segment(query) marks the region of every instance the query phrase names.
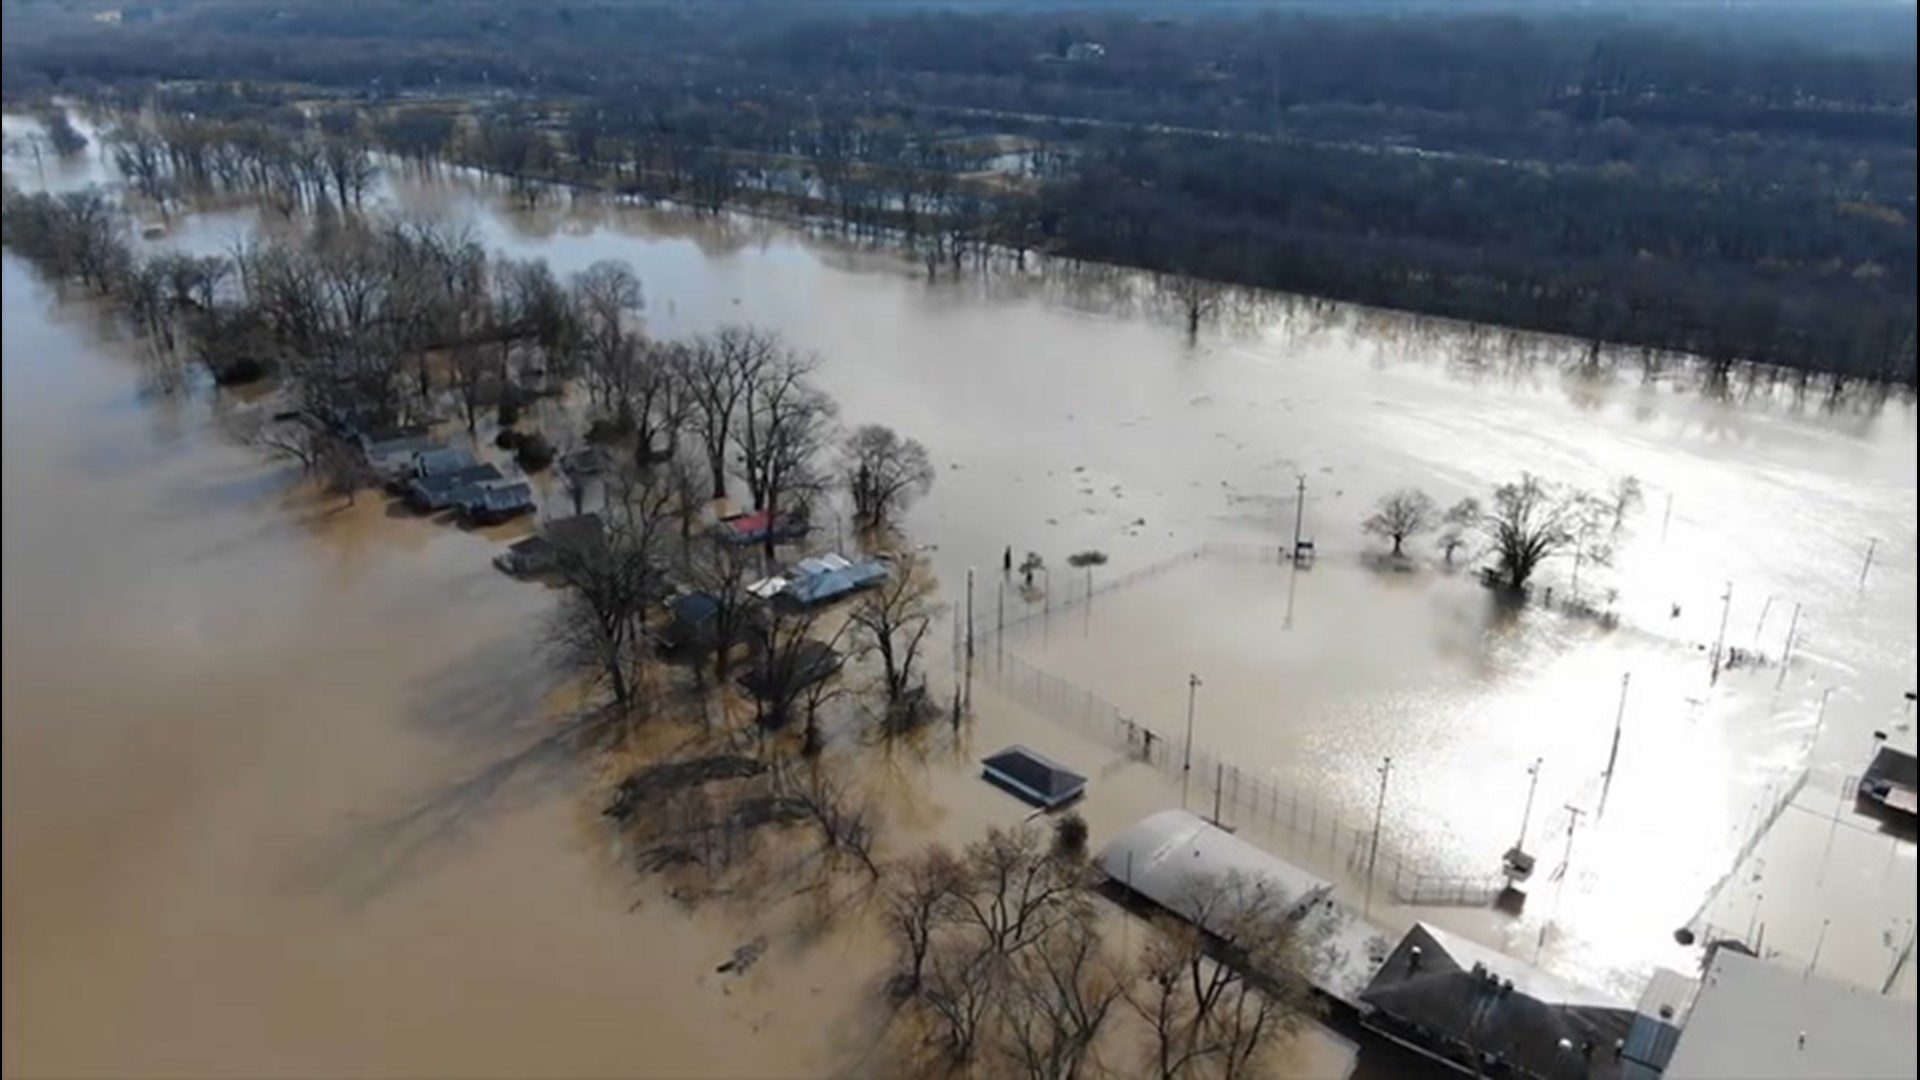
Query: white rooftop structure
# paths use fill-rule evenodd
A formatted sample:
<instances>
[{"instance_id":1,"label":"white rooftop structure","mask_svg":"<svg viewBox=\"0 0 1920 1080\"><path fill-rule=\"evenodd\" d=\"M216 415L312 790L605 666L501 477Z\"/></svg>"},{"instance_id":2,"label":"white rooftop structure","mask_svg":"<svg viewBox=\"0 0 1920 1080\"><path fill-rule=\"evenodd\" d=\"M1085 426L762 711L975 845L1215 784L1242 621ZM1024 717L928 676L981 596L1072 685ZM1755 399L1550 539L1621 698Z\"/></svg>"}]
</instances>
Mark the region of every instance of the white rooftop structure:
<instances>
[{"instance_id":1,"label":"white rooftop structure","mask_svg":"<svg viewBox=\"0 0 1920 1080\"><path fill-rule=\"evenodd\" d=\"M1664 1076L1668 1080L1908 1080L1920 1074L1916 1051L1916 1015L1913 1003L1805 975L1801 970L1774 965L1724 948L1718 951L1706 974Z\"/></svg>"},{"instance_id":2,"label":"white rooftop structure","mask_svg":"<svg viewBox=\"0 0 1920 1080\"><path fill-rule=\"evenodd\" d=\"M1196 900L1212 885L1236 874L1252 884L1265 884L1296 919L1331 892L1332 884L1247 842L1197 816L1182 810L1166 810L1146 817L1117 836L1099 855L1099 866L1108 877L1168 910L1191 916Z\"/></svg>"}]
</instances>

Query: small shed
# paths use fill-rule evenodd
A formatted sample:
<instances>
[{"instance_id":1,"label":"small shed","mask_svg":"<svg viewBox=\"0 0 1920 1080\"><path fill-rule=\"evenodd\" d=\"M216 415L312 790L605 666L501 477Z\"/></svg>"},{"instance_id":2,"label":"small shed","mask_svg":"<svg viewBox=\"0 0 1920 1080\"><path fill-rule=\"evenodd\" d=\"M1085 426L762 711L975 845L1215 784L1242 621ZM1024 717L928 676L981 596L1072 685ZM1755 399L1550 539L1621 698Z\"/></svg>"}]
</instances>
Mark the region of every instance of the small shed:
<instances>
[{"instance_id":1,"label":"small shed","mask_svg":"<svg viewBox=\"0 0 1920 1080\"><path fill-rule=\"evenodd\" d=\"M1866 807L1913 819L1920 808L1916 801L1916 787L1920 785L1920 769L1914 753L1881 744L1858 783L1858 797Z\"/></svg>"},{"instance_id":2,"label":"small shed","mask_svg":"<svg viewBox=\"0 0 1920 1080\"><path fill-rule=\"evenodd\" d=\"M1035 806L1051 809L1070 803L1083 795L1088 781L1086 777L1055 761L1025 747L1016 745L1003 750L984 759L982 769L984 778Z\"/></svg>"}]
</instances>

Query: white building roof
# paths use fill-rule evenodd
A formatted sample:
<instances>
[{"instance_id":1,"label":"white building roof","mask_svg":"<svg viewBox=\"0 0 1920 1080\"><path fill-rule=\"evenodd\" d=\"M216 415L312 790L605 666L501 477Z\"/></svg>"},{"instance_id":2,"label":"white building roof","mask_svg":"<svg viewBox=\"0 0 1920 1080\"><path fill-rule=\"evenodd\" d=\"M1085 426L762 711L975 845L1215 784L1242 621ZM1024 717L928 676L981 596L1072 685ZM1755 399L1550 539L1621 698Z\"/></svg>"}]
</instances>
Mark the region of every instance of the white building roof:
<instances>
[{"instance_id":1,"label":"white building roof","mask_svg":"<svg viewBox=\"0 0 1920 1080\"><path fill-rule=\"evenodd\" d=\"M1723 948L1711 963L1664 1076L1668 1080L1892 1080L1920 1075L1916 1051L1916 1016L1913 1003L1804 975L1800 969L1778 966Z\"/></svg>"},{"instance_id":2,"label":"white building roof","mask_svg":"<svg viewBox=\"0 0 1920 1080\"><path fill-rule=\"evenodd\" d=\"M1291 912L1300 913L1307 904L1331 891L1330 883L1261 849L1187 811L1169 810L1150 815L1121 833L1100 852L1099 865L1107 876L1167 909L1189 915L1197 889L1236 873L1252 883L1265 883Z\"/></svg>"}]
</instances>

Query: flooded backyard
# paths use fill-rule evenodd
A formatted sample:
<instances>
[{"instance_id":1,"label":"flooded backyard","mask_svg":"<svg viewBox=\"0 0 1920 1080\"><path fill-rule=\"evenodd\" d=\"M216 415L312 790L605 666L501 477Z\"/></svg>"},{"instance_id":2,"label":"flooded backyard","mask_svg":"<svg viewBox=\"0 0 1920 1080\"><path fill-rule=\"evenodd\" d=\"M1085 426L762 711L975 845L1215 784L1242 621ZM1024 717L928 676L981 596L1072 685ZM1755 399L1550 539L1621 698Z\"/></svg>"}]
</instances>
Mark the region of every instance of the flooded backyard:
<instances>
[{"instance_id":1,"label":"flooded backyard","mask_svg":"<svg viewBox=\"0 0 1920 1080\"><path fill-rule=\"evenodd\" d=\"M1529 762L1544 760L1525 839L1547 873L1523 916L1406 905L1380 890L1372 913L1392 926L1423 916L1626 995L1649 965L1687 963L1670 932L1686 924L1765 933L1765 946L1828 974L1911 996L1914 972L1890 967L1915 915L1913 847L1863 827L1841 798L1879 731L1910 747L1916 630L1916 418L1910 401L1702 393L1675 375L1644 382L1634 366L1569 374L1570 346L1268 296L1190 345L1130 275L1074 267L928 283L911 265L764 222L557 200L523 211L477 181L400 179L386 193L401 210L469 223L486 246L547 258L562 277L607 257L631 262L645 284L648 330L669 337L750 321L817 353L845 423L883 422L928 444L940 475L907 523L958 610L972 568L976 627L1028 619L995 648L1175 740L1198 674L1194 744L1355 830L1372 826L1381 758L1392 757L1381 849L1419 871L1484 875L1520 830ZM128 345L10 255L4 259L4 1063L10 1076L816 1074L858 1070L885 945L850 928L794 942L737 979L713 970L754 928L721 911L682 912L611 858L572 762L536 752L552 681L537 644L553 593L507 579L488 564L514 529L467 531L304 493L295 476L223 435L232 396L145 394ZM1633 473L1648 491L1613 567L1545 569L1541 584L1612 603L1617 629L1552 610L1507 613L1422 545L1412 572L1380 568L1359 523L1380 493L1417 484L1445 504L1525 471L1596 488ZM975 780L969 760L1017 740L1093 776L1087 811L1095 841L1181 797L1179 782L1063 710L1013 704L983 674L968 754L893 762L882 776L895 843L965 839L1025 813ZM163 242L215 251L259 223L239 210L184 218ZM1088 548L1108 554L1095 583L1170 560L1164 571L1069 607L1086 578L1066 558ZM1793 666L1708 671L1715 638L1778 658L1797 607ZM1296 571L1260 554L1291 543L1300 476L1318 563ZM1278 815L1227 812L1257 843L1316 861ZM1006 548L1044 556L1043 591L1002 589ZM1298 1051L1307 1076L1348 1070L1352 1053L1330 1037ZM1632 677L1605 814L1596 813L1624 675ZM1792 785L1791 806L1763 831L1766 806ZM10 159L11 182L41 179Z\"/></svg>"}]
</instances>

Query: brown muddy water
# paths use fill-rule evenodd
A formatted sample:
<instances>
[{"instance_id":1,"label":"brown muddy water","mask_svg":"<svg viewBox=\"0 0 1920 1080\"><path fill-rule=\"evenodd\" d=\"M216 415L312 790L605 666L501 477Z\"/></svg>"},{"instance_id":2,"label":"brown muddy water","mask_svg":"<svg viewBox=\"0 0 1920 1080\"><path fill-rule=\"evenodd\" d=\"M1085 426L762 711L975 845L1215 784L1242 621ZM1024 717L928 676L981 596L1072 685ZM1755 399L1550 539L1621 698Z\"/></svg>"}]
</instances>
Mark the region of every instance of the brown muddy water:
<instances>
[{"instance_id":1,"label":"brown muddy water","mask_svg":"<svg viewBox=\"0 0 1920 1080\"><path fill-rule=\"evenodd\" d=\"M1811 761L1807 790L1706 916L1738 932L1765 921L1767 945L1878 989L1890 937L1914 913L1912 848L1832 821L1835 800L1879 729L1912 742L1900 695L1914 680L1916 428L1911 404L1698 394L1680 378L1564 374L1567 348L1419 320L1264 298L1190 347L1126 274L1092 271L927 284L909 266L758 222L562 202L516 211L479 183L396 181L389 194L402 209L469 221L488 245L545 256L562 275L603 257L630 260L647 283L649 327L664 335L753 320L820 352L848 422L885 421L928 442L942 473L911 522L956 602L968 566L991 583L1003 546L1040 552L1056 569L1077 549L1107 550L1113 575L1213 540L1275 545L1292 533L1296 474L1309 478L1305 526L1324 554L1313 571L1204 561L1109 596L1010 645L1163 732L1179 727L1188 672L1205 674L1197 743L1366 820L1379 757L1395 757L1387 847L1407 859L1478 874L1512 840L1530 759L1548 758L1529 843L1551 865L1570 802L1591 809L1622 673L1636 680L1607 818L1580 838L1556 920L1375 905L1383 922L1433 917L1572 973L1624 987L1651 962L1677 962L1660 937L1704 904L1769 786ZM876 1022L860 1002L882 963L875 943L852 930L788 944L742 980L712 970L755 927L728 913L681 914L616 866L579 808L580 775L533 746L549 681L531 643L551 597L488 566L501 537L307 500L289 475L219 436L229 400L147 398L125 347L10 257L4 261L4 1063L8 1075L816 1075L856 1066ZM1495 621L1475 587L1436 569L1384 574L1364 563L1358 521L1380 491L1418 483L1446 501L1524 470L1592 485L1637 473L1649 495L1615 568L1583 574L1583 590L1617 589L1622 628L1609 635L1553 615ZM1017 739L1086 767L1095 840L1179 796L1178 785L1053 715L1011 707L986 690L972 751ZM892 791L897 833L959 840L1023 814L973 781L963 761L898 761L873 784ZM1698 647L1717 635L1729 581L1728 642L1778 654L1793 604L1802 606L1796 666L1709 679ZM183 219L166 242L211 249L258 223L243 211ZM1329 1038L1301 1047L1292 1074L1335 1075L1352 1054ZM98 166L49 175L51 187L91 179Z\"/></svg>"}]
</instances>

